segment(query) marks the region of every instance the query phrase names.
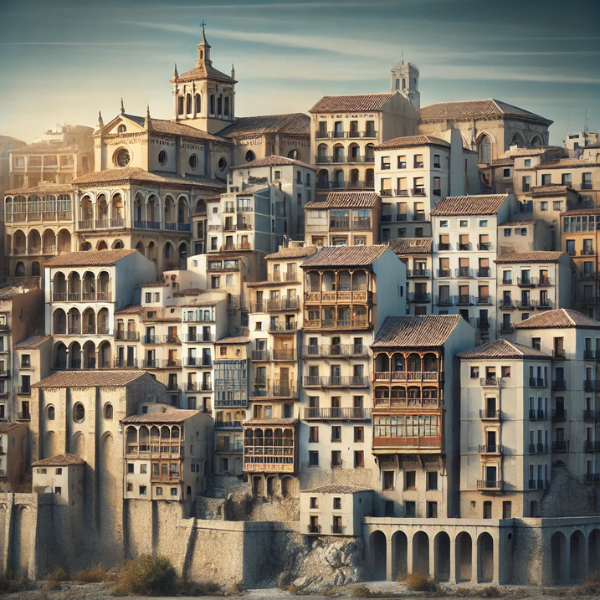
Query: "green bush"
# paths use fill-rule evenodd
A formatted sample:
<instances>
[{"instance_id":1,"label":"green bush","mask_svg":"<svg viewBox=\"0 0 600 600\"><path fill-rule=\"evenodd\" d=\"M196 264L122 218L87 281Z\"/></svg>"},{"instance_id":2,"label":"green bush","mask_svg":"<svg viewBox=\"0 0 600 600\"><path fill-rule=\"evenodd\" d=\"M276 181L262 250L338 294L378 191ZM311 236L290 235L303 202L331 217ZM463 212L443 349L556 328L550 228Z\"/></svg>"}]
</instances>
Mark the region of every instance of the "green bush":
<instances>
[{"instance_id":1,"label":"green bush","mask_svg":"<svg viewBox=\"0 0 600 600\"><path fill-rule=\"evenodd\" d=\"M177 590L177 573L167 557L154 557L148 554L144 554L133 560L127 560L120 572L116 591L118 595L129 594L153 596L175 594Z\"/></svg>"}]
</instances>

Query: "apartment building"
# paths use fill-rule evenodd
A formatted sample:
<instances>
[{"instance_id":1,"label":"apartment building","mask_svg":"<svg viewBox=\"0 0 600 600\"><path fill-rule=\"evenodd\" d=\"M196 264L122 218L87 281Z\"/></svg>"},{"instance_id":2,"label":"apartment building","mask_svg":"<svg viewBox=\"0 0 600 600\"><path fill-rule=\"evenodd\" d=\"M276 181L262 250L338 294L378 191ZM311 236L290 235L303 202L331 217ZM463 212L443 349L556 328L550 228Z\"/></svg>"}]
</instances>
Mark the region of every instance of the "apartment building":
<instances>
[{"instance_id":1,"label":"apartment building","mask_svg":"<svg viewBox=\"0 0 600 600\"><path fill-rule=\"evenodd\" d=\"M496 321L498 325L498 335L506 336L512 333L516 324L529 318L538 312L563 308L573 308L575 300L575 268L573 262L567 253L535 251L531 252L514 252L501 255L495 260L497 272L496 283L497 288L496 295L498 300L496 310Z\"/></svg>"},{"instance_id":2,"label":"apartment building","mask_svg":"<svg viewBox=\"0 0 600 600\"><path fill-rule=\"evenodd\" d=\"M119 422L123 429L123 499L128 499L185 503L188 512L193 505L194 497L203 493L207 488L207 476L210 471L212 448L212 421L208 415L196 410L183 410L159 405L140 403L137 413L122 418Z\"/></svg>"},{"instance_id":3,"label":"apartment building","mask_svg":"<svg viewBox=\"0 0 600 600\"><path fill-rule=\"evenodd\" d=\"M552 418L554 387L550 388L553 365L566 365L565 356L553 363L550 347L543 351L533 346L499 339L458 354L461 363L460 446L460 497L461 517L496 519L541 516L540 505L552 478L552 462L561 455L553 455L552 443L555 426L559 422ZM547 313L534 318L548 318Z\"/></svg>"},{"instance_id":4,"label":"apartment building","mask_svg":"<svg viewBox=\"0 0 600 600\"><path fill-rule=\"evenodd\" d=\"M569 157L577 158L581 155L582 151L589 146L594 146L598 147L600 143L600 136L598 132L588 131L587 129L583 131L575 133L568 133L564 142L564 146L569 152Z\"/></svg>"},{"instance_id":5,"label":"apartment building","mask_svg":"<svg viewBox=\"0 0 600 600\"><path fill-rule=\"evenodd\" d=\"M383 515L393 517L445 518L459 516L457 487L459 454L457 438L454 434L459 420L458 394L460 387L460 380L456 371L457 361L456 354L474 343L476 330L458 315L388 317L379 330L371 347L373 359L372 451L377 463Z\"/></svg>"},{"instance_id":6,"label":"apartment building","mask_svg":"<svg viewBox=\"0 0 600 600\"><path fill-rule=\"evenodd\" d=\"M433 265L432 254L433 243L431 238L402 238L390 240L390 247L406 266L407 282L407 305L408 314L421 316L432 314Z\"/></svg>"},{"instance_id":7,"label":"apartment building","mask_svg":"<svg viewBox=\"0 0 600 600\"><path fill-rule=\"evenodd\" d=\"M377 470L371 450L372 434L369 424L372 405L371 362L369 346L387 316L406 314L406 268L388 246L325 247L302 263L305 285L302 360L301 430L300 459L302 466L301 480L303 489L327 480L342 484L377 486Z\"/></svg>"},{"instance_id":8,"label":"apartment building","mask_svg":"<svg viewBox=\"0 0 600 600\"><path fill-rule=\"evenodd\" d=\"M419 116L409 100L397 91L388 94L351 95L347 96L325 96L308 111L311 115L311 151L317 169L317 194L326 193L331 189L375 189L374 148L383 142L401 136L411 136L417 133Z\"/></svg>"},{"instance_id":9,"label":"apartment building","mask_svg":"<svg viewBox=\"0 0 600 600\"><path fill-rule=\"evenodd\" d=\"M215 473L219 475L240 475L244 472L255 473L273 472L265 463L278 462L278 452L271 443L271 448L257 448L250 444L246 447L246 436L251 437L245 428L248 405L249 383L249 350L250 338L246 336L228 336L215 342L214 377L214 407L216 442ZM260 418L260 411L254 409L255 414ZM260 463L264 465L261 470ZM259 484L254 482L255 487Z\"/></svg>"},{"instance_id":10,"label":"apartment building","mask_svg":"<svg viewBox=\"0 0 600 600\"><path fill-rule=\"evenodd\" d=\"M433 261L435 270L434 283L434 314L460 314L477 329L477 345L496 338L495 322L496 292L496 266L494 262L498 246L497 236L498 226L509 219L516 199L510 195L491 195L487 196L469 196L454 198L445 198L438 202L432 213L433 223Z\"/></svg>"},{"instance_id":11,"label":"apartment building","mask_svg":"<svg viewBox=\"0 0 600 600\"><path fill-rule=\"evenodd\" d=\"M498 245L497 256L513 252L522 253L536 251L549 251L560 246L560 241L557 239L559 234L554 227L552 227L542 220L536 219L529 220L513 220L503 222L498 228Z\"/></svg>"},{"instance_id":12,"label":"apartment building","mask_svg":"<svg viewBox=\"0 0 600 600\"><path fill-rule=\"evenodd\" d=\"M450 136L451 142L436 137L423 135L395 138L375 147L375 188L382 198L381 239L385 242L397 237L431 237L431 211L439 199L449 196L461 196L478 193L480 188L476 153L463 148L462 138L456 130Z\"/></svg>"},{"instance_id":13,"label":"apartment building","mask_svg":"<svg viewBox=\"0 0 600 600\"><path fill-rule=\"evenodd\" d=\"M314 246L373 245L379 243L379 228L381 209L381 201L379 195L375 192L361 191L337 191L328 193L325 201L311 202L305 206L306 222L305 232L306 242Z\"/></svg>"},{"instance_id":14,"label":"apartment building","mask_svg":"<svg viewBox=\"0 0 600 600\"><path fill-rule=\"evenodd\" d=\"M600 317L598 274L599 270L598 255L600 244L598 236L600 232L600 208L590 208L565 212L561 216L561 250L570 256L575 264L576 280L575 292L576 296L576 306L579 311L592 318Z\"/></svg>"},{"instance_id":15,"label":"apartment building","mask_svg":"<svg viewBox=\"0 0 600 600\"><path fill-rule=\"evenodd\" d=\"M39 460L32 464L32 489L39 493L53 494L53 503L69 508L69 512L73 523L77 517L82 518L81 509L84 503L85 477L85 469L86 461L82 458L69 453L63 453L58 455Z\"/></svg>"},{"instance_id":16,"label":"apartment building","mask_svg":"<svg viewBox=\"0 0 600 600\"><path fill-rule=\"evenodd\" d=\"M26 423L22 422L0 422L0 492L4 493L9 492L16 492L19 485L26 471L28 454L28 449L27 445L28 437L28 432Z\"/></svg>"},{"instance_id":17,"label":"apartment building","mask_svg":"<svg viewBox=\"0 0 600 600\"><path fill-rule=\"evenodd\" d=\"M56 369L81 369L112 368L125 365L119 362L127 359L115 356L115 311L138 302L137 290L142 283L156 280L156 265L135 250L121 250L76 252L59 255L48 260L45 269L45 333L53 336L52 367Z\"/></svg>"}]
</instances>

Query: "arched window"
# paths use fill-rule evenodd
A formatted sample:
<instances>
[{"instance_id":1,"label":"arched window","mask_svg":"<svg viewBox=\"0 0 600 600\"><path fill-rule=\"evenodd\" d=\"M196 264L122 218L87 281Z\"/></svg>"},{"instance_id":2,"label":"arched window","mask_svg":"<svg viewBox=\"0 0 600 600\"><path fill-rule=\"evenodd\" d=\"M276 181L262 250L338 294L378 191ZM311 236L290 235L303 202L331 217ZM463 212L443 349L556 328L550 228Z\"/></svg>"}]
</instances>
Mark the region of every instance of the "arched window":
<instances>
[{"instance_id":1,"label":"arched window","mask_svg":"<svg viewBox=\"0 0 600 600\"><path fill-rule=\"evenodd\" d=\"M516 132L512 137L510 142L509 147L515 146L520 148L521 146L522 148L522 142L521 138L518 133L517 135Z\"/></svg>"},{"instance_id":2,"label":"arched window","mask_svg":"<svg viewBox=\"0 0 600 600\"><path fill-rule=\"evenodd\" d=\"M223 103L221 94L219 96L217 102L217 115L222 115L222 103Z\"/></svg>"},{"instance_id":3,"label":"arched window","mask_svg":"<svg viewBox=\"0 0 600 600\"><path fill-rule=\"evenodd\" d=\"M169 242L165 244L164 251L164 257L165 259L169 259L171 255L171 249L172 251L171 245Z\"/></svg>"},{"instance_id":4,"label":"arched window","mask_svg":"<svg viewBox=\"0 0 600 600\"><path fill-rule=\"evenodd\" d=\"M225 97L224 108L224 114L225 116L229 116L230 108L230 102L229 97Z\"/></svg>"},{"instance_id":5,"label":"arched window","mask_svg":"<svg viewBox=\"0 0 600 600\"><path fill-rule=\"evenodd\" d=\"M38 261L33 261L32 264L32 276L40 276L41 273L40 264Z\"/></svg>"},{"instance_id":6,"label":"arched window","mask_svg":"<svg viewBox=\"0 0 600 600\"><path fill-rule=\"evenodd\" d=\"M479 143L479 164L491 164L491 142L488 136L483 136Z\"/></svg>"},{"instance_id":7,"label":"arched window","mask_svg":"<svg viewBox=\"0 0 600 600\"><path fill-rule=\"evenodd\" d=\"M127 129L125 125L124 124L120 124L117 129L118 133L125 133Z\"/></svg>"},{"instance_id":8,"label":"arched window","mask_svg":"<svg viewBox=\"0 0 600 600\"><path fill-rule=\"evenodd\" d=\"M250 162L256 159L255 154L252 150L249 150L246 152L245 159L248 162Z\"/></svg>"},{"instance_id":9,"label":"arched window","mask_svg":"<svg viewBox=\"0 0 600 600\"><path fill-rule=\"evenodd\" d=\"M15 269L15 276L19 277L24 276L25 276L26 272L25 271L25 266L23 262L18 262Z\"/></svg>"},{"instance_id":10,"label":"arched window","mask_svg":"<svg viewBox=\"0 0 600 600\"><path fill-rule=\"evenodd\" d=\"M214 115L215 111L215 99L214 95L211 95L210 98L210 114L213 115Z\"/></svg>"},{"instance_id":11,"label":"arched window","mask_svg":"<svg viewBox=\"0 0 600 600\"><path fill-rule=\"evenodd\" d=\"M112 404L108 403L104 405L104 416L105 420L112 420L113 418L113 408Z\"/></svg>"},{"instance_id":12,"label":"arched window","mask_svg":"<svg viewBox=\"0 0 600 600\"><path fill-rule=\"evenodd\" d=\"M297 149L292 149L288 154L288 158L296 160L299 158L299 153Z\"/></svg>"},{"instance_id":13,"label":"arched window","mask_svg":"<svg viewBox=\"0 0 600 600\"><path fill-rule=\"evenodd\" d=\"M191 94L187 94L186 99L186 110L187 114L191 114L192 112L192 96Z\"/></svg>"},{"instance_id":14,"label":"arched window","mask_svg":"<svg viewBox=\"0 0 600 600\"><path fill-rule=\"evenodd\" d=\"M46 412L48 421L49 420L55 420L55 410L54 406L50 405L49 405Z\"/></svg>"},{"instance_id":15,"label":"arched window","mask_svg":"<svg viewBox=\"0 0 600 600\"><path fill-rule=\"evenodd\" d=\"M196 108L196 112L197 114L201 113L202 104L201 100L201 96L198 92L195 97Z\"/></svg>"},{"instance_id":16,"label":"arched window","mask_svg":"<svg viewBox=\"0 0 600 600\"><path fill-rule=\"evenodd\" d=\"M179 115L183 115L184 113L184 100L183 96L179 96L178 99L178 113Z\"/></svg>"},{"instance_id":17,"label":"arched window","mask_svg":"<svg viewBox=\"0 0 600 600\"><path fill-rule=\"evenodd\" d=\"M76 423L80 423L84 421L85 417L85 409L82 403L76 403L73 409L73 418Z\"/></svg>"},{"instance_id":18,"label":"arched window","mask_svg":"<svg viewBox=\"0 0 600 600\"><path fill-rule=\"evenodd\" d=\"M158 160L161 166L165 166L167 162L167 154L165 150L161 150L159 153L158 158Z\"/></svg>"},{"instance_id":19,"label":"arched window","mask_svg":"<svg viewBox=\"0 0 600 600\"><path fill-rule=\"evenodd\" d=\"M540 136L534 136L531 141L531 147L533 148L537 148L543 145L540 138L538 137Z\"/></svg>"}]
</instances>

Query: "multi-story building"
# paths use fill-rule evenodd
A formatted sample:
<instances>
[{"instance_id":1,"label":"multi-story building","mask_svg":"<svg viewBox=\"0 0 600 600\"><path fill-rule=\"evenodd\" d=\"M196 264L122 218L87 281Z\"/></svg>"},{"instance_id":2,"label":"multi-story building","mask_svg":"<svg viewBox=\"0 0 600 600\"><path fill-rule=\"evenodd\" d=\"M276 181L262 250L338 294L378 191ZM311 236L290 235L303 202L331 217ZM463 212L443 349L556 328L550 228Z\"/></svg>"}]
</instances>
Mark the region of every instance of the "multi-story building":
<instances>
[{"instance_id":1,"label":"multi-story building","mask_svg":"<svg viewBox=\"0 0 600 600\"><path fill-rule=\"evenodd\" d=\"M390 246L402 262L406 263L407 285L407 314L420 316L432 314L432 291L433 287L432 238L398 238L390 241Z\"/></svg>"},{"instance_id":2,"label":"multi-story building","mask_svg":"<svg viewBox=\"0 0 600 600\"><path fill-rule=\"evenodd\" d=\"M123 442L123 496L124 500L173 501L184 503L188 512L193 505L194 498L207 490L207 476L210 471L212 448L212 421L209 416L199 411L170 408L164 411L164 406L143 403L138 406L138 413L120 419L120 424L124 427Z\"/></svg>"},{"instance_id":3,"label":"multi-story building","mask_svg":"<svg viewBox=\"0 0 600 600\"><path fill-rule=\"evenodd\" d=\"M529 220L513 220L503 222L498 228L498 244L497 255L500 256L511 252L523 253L537 251L548 251L559 245L557 239L557 233L555 228L550 226L544 221L537 219Z\"/></svg>"},{"instance_id":4,"label":"multi-story building","mask_svg":"<svg viewBox=\"0 0 600 600\"><path fill-rule=\"evenodd\" d=\"M434 314L460 314L477 328L477 345L496 338L494 318L496 303L496 266L494 262L498 246L497 237L498 225L509 219L515 199L510 195L449 197L439 201L432 212L434 244L433 248L434 278Z\"/></svg>"},{"instance_id":5,"label":"multi-story building","mask_svg":"<svg viewBox=\"0 0 600 600\"><path fill-rule=\"evenodd\" d=\"M10 422L0 422L0 492L16 492L26 472L28 451L27 444L28 432L26 423Z\"/></svg>"},{"instance_id":6,"label":"multi-story building","mask_svg":"<svg viewBox=\"0 0 600 600\"><path fill-rule=\"evenodd\" d=\"M600 136L598 132L591 132L586 129L585 131L574 133L567 133L566 138L564 141L564 146L571 157L578 158L584 149L590 146L596 146L597 148L600 141Z\"/></svg>"},{"instance_id":7,"label":"multi-story building","mask_svg":"<svg viewBox=\"0 0 600 600\"><path fill-rule=\"evenodd\" d=\"M461 350L471 347L475 340L475 329L458 315L434 316L410 316L388 317L379 330L371 347L373 354L373 367L372 450L378 466L383 514L389 516L440 518L459 516L457 484L459 457L457 439L455 433L459 420L458 392L460 388L456 355Z\"/></svg>"},{"instance_id":8,"label":"multi-story building","mask_svg":"<svg viewBox=\"0 0 600 600\"><path fill-rule=\"evenodd\" d=\"M589 208L565 212L561 216L561 250L569 255L575 264L576 278L576 305L579 311L592 318L600 318L599 289L598 274L600 270L599 256L600 242L600 208Z\"/></svg>"},{"instance_id":9,"label":"multi-story building","mask_svg":"<svg viewBox=\"0 0 600 600\"><path fill-rule=\"evenodd\" d=\"M302 488L320 485L326 481L342 484L377 486L378 478L374 458L371 453L372 433L369 426L372 404L371 364L369 346L387 316L406 314L406 267L388 246L365 246L325 247L302 263L304 274L304 313L301 369L302 375L300 450Z\"/></svg>"},{"instance_id":10,"label":"multi-story building","mask_svg":"<svg viewBox=\"0 0 600 600\"><path fill-rule=\"evenodd\" d=\"M117 366L126 366L126 356L115 356L115 312L135 302L137 289L143 282L156 281L156 265L136 251L122 249L109 251L67 253L47 260L45 271L45 333L53 336L52 369L82 369L113 368Z\"/></svg>"},{"instance_id":11,"label":"multi-story building","mask_svg":"<svg viewBox=\"0 0 600 600\"><path fill-rule=\"evenodd\" d=\"M338 191L329 192L325 201L312 202L306 205L306 218L305 235L307 243L316 246L371 245L379 243L379 228L381 208L381 201L379 196L376 192L362 191Z\"/></svg>"},{"instance_id":12,"label":"multi-story building","mask_svg":"<svg viewBox=\"0 0 600 600\"><path fill-rule=\"evenodd\" d=\"M76 178L94 170L94 159L93 128L85 126L58 125L55 130L48 130L41 136L35 139L32 144L21 146L10 151L10 188L35 188L42 183L69 184Z\"/></svg>"},{"instance_id":13,"label":"multi-story building","mask_svg":"<svg viewBox=\"0 0 600 600\"><path fill-rule=\"evenodd\" d=\"M436 137L423 135L395 138L375 147L375 189L381 195L383 203L381 224L383 241L398 237L431 237L431 211L439 199L449 196L463 196L480 192L480 186L476 153L463 148L462 139L458 131L453 131L450 136L451 142Z\"/></svg>"},{"instance_id":14,"label":"multi-story building","mask_svg":"<svg viewBox=\"0 0 600 600\"><path fill-rule=\"evenodd\" d=\"M398 92L384 94L354 95L346 96L325 96L308 111L311 115L311 154L318 169L317 176L317 193L325 193L331 189L374 189L375 184L374 163L374 148L383 142L401 136L411 136L417 133L419 115L408 99Z\"/></svg>"},{"instance_id":15,"label":"multi-story building","mask_svg":"<svg viewBox=\"0 0 600 600\"><path fill-rule=\"evenodd\" d=\"M562 308L573 308L575 299L575 270L573 262L567 253L534 251L525 253L515 252L501 255L494 261L497 265L496 290L496 322L498 326L498 335L506 336L512 333L517 323L528 319L537 312Z\"/></svg>"}]
</instances>

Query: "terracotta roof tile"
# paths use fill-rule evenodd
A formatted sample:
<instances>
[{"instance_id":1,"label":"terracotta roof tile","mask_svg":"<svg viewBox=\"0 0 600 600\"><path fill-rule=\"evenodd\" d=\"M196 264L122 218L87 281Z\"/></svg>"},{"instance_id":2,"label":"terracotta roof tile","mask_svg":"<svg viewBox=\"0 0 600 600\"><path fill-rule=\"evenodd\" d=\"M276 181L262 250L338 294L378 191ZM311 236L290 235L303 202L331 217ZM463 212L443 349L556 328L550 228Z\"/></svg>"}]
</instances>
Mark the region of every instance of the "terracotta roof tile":
<instances>
[{"instance_id":1,"label":"terracotta roof tile","mask_svg":"<svg viewBox=\"0 0 600 600\"><path fill-rule=\"evenodd\" d=\"M189 410L180 409L176 410L171 410L164 412L156 412L144 414L131 415L120 420L120 422L125 424L142 423L180 423L196 415L200 414L200 411L196 410Z\"/></svg>"},{"instance_id":2,"label":"terracotta roof tile","mask_svg":"<svg viewBox=\"0 0 600 600\"><path fill-rule=\"evenodd\" d=\"M415 316L387 317L377 334L371 348L416 347L436 347L444 344L462 318L460 315L431 315L427 316Z\"/></svg>"},{"instance_id":3,"label":"terracotta roof tile","mask_svg":"<svg viewBox=\"0 0 600 600\"><path fill-rule=\"evenodd\" d=\"M471 196L449 197L441 199L435 206L430 215L434 216L476 215L491 215L496 214L509 195L473 195Z\"/></svg>"},{"instance_id":4,"label":"terracotta roof tile","mask_svg":"<svg viewBox=\"0 0 600 600\"><path fill-rule=\"evenodd\" d=\"M550 360L551 356L539 350L526 346L508 341L504 339L498 339L498 340L490 342L469 350L459 353L457 356L462 359L517 359L521 360L526 359L546 359Z\"/></svg>"},{"instance_id":5,"label":"terracotta roof tile","mask_svg":"<svg viewBox=\"0 0 600 600\"><path fill-rule=\"evenodd\" d=\"M22 426L25 426L25 423L11 422L0 422L0 433L6 433L14 429L18 428Z\"/></svg>"},{"instance_id":6,"label":"terracotta roof tile","mask_svg":"<svg viewBox=\"0 0 600 600\"><path fill-rule=\"evenodd\" d=\"M419 111L422 121L453 119L470 119L480 117L499 116L508 116L533 119L550 125L552 121L533 113L498 100L490 99L482 100L456 101L437 103L421 108Z\"/></svg>"},{"instance_id":7,"label":"terracotta roof tile","mask_svg":"<svg viewBox=\"0 0 600 600\"><path fill-rule=\"evenodd\" d=\"M391 240L389 244L391 249L398 255L413 254L432 254L432 238L400 238Z\"/></svg>"},{"instance_id":8,"label":"terracotta roof tile","mask_svg":"<svg viewBox=\"0 0 600 600\"><path fill-rule=\"evenodd\" d=\"M37 195L50 194L73 193L74 189L71 184L60 184L48 182L40 182L40 184L36 186L28 188L19 188L5 191L3 195Z\"/></svg>"},{"instance_id":9,"label":"terracotta roof tile","mask_svg":"<svg viewBox=\"0 0 600 600\"><path fill-rule=\"evenodd\" d=\"M304 162L276 155L271 155L266 157L232 167L231 170L237 170L254 168L272 166L296 166L314 171L316 171L316 168Z\"/></svg>"},{"instance_id":10,"label":"terracotta roof tile","mask_svg":"<svg viewBox=\"0 0 600 600\"><path fill-rule=\"evenodd\" d=\"M387 93L383 94L350 95L338 96L324 96L307 112L312 113L318 113L358 111L377 111L382 109L386 102L392 98L393 93Z\"/></svg>"},{"instance_id":11,"label":"terracotta roof tile","mask_svg":"<svg viewBox=\"0 0 600 600\"><path fill-rule=\"evenodd\" d=\"M234 123L226 127L219 132L219 136L232 137L233 138L250 134L257 134L278 133L292 135L310 136L310 117L302 113L293 113L291 114L271 115L247 117L238 118Z\"/></svg>"},{"instance_id":12,"label":"terracotta roof tile","mask_svg":"<svg viewBox=\"0 0 600 600\"><path fill-rule=\"evenodd\" d=\"M596 208L588 208L576 209L568 211L561 213L561 216L566 216L589 215L600 215L600 207Z\"/></svg>"},{"instance_id":13,"label":"terracotta roof tile","mask_svg":"<svg viewBox=\"0 0 600 600\"><path fill-rule=\"evenodd\" d=\"M310 493L333 494L350 494L364 492L374 492L371 488L362 487L331 484L332 485L324 485L313 489L299 490L303 493Z\"/></svg>"},{"instance_id":14,"label":"terracotta roof tile","mask_svg":"<svg viewBox=\"0 0 600 600\"><path fill-rule=\"evenodd\" d=\"M565 309L563 308L538 314L530 318L515 325L515 329L529 329L572 328L595 329L600 329L600 322L571 309Z\"/></svg>"},{"instance_id":15,"label":"terracotta roof tile","mask_svg":"<svg viewBox=\"0 0 600 600\"><path fill-rule=\"evenodd\" d=\"M530 192L532 196L565 195L569 190L573 191L569 186L563 185L545 185L541 186L535 186L531 188Z\"/></svg>"},{"instance_id":16,"label":"terracotta roof tile","mask_svg":"<svg viewBox=\"0 0 600 600\"><path fill-rule=\"evenodd\" d=\"M562 252L532 251L530 252L511 252L500 256L493 262L500 263L516 263L525 262L529 263L536 262L552 262L556 261L566 253Z\"/></svg>"},{"instance_id":17,"label":"terracotta roof tile","mask_svg":"<svg viewBox=\"0 0 600 600\"><path fill-rule=\"evenodd\" d=\"M130 304L119 310L114 313L117 317L119 315L136 314L141 314L145 308L139 304Z\"/></svg>"},{"instance_id":18,"label":"terracotta roof tile","mask_svg":"<svg viewBox=\"0 0 600 600\"><path fill-rule=\"evenodd\" d=\"M111 370L100 370L98 371L60 371L32 385L33 388L52 388L75 387L110 387L123 386L145 375L145 371Z\"/></svg>"},{"instance_id":19,"label":"terracotta roof tile","mask_svg":"<svg viewBox=\"0 0 600 600\"><path fill-rule=\"evenodd\" d=\"M183 73L177 77L177 81L183 82L184 81L193 81L193 80L206 78L221 81L227 83L231 83L236 81L232 77L216 69L210 65L206 65L201 67L197 66L190 70Z\"/></svg>"},{"instance_id":20,"label":"terracotta roof tile","mask_svg":"<svg viewBox=\"0 0 600 600\"><path fill-rule=\"evenodd\" d=\"M117 261L138 251L134 249L120 249L116 250L94 251L81 251L62 254L51 258L45 261L45 267L89 266L108 266L115 265Z\"/></svg>"},{"instance_id":21,"label":"terracotta roof tile","mask_svg":"<svg viewBox=\"0 0 600 600\"><path fill-rule=\"evenodd\" d=\"M301 268L330 267L341 267L364 266L370 265L386 251L390 247L386 245L374 245L370 246L331 246L325 247L302 263Z\"/></svg>"},{"instance_id":22,"label":"terracotta roof tile","mask_svg":"<svg viewBox=\"0 0 600 600\"><path fill-rule=\"evenodd\" d=\"M55 153L59 153L70 152L75 153L77 150L76 146L70 144L66 144L53 142L38 142L10 150L14 154L32 154ZM91 137L87 139L91 139Z\"/></svg>"},{"instance_id":23,"label":"terracotta roof tile","mask_svg":"<svg viewBox=\"0 0 600 600\"><path fill-rule=\"evenodd\" d=\"M326 201L322 202L313 201L306 204L304 209L318 209L341 208L372 208L377 202L379 198L377 192L354 191L346 191L342 192L329 192Z\"/></svg>"},{"instance_id":24,"label":"terracotta roof tile","mask_svg":"<svg viewBox=\"0 0 600 600\"><path fill-rule=\"evenodd\" d=\"M266 255L264 258L268 260L279 260L309 257L319 250L316 246L304 246L300 247L297 246L293 247L283 248L274 253Z\"/></svg>"},{"instance_id":25,"label":"terracotta roof tile","mask_svg":"<svg viewBox=\"0 0 600 600\"><path fill-rule=\"evenodd\" d=\"M65 453L37 461L32 463L32 467L51 466L61 467L72 466L79 466L85 464L85 460L75 455L68 453Z\"/></svg>"},{"instance_id":26,"label":"terracotta roof tile","mask_svg":"<svg viewBox=\"0 0 600 600\"><path fill-rule=\"evenodd\" d=\"M542 163L533 167L537 170L559 169L568 168L583 168L600 166L600 163L592 161L574 158L565 158L559 159Z\"/></svg>"},{"instance_id":27,"label":"terracotta roof tile","mask_svg":"<svg viewBox=\"0 0 600 600\"><path fill-rule=\"evenodd\" d=\"M28 349L36 349L41 345L48 340L50 340L52 336L48 335L41 335L37 336L31 336L17 343L14 347L19 350Z\"/></svg>"},{"instance_id":28,"label":"terracotta roof tile","mask_svg":"<svg viewBox=\"0 0 600 600\"><path fill-rule=\"evenodd\" d=\"M161 287L159 288L165 287L169 287L168 283L167 283L163 280L157 280L159 281L148 282L140 284L140 286L138 287L144 288Z\"/></svg>"},{"instance_id":29,"label":"terracotta roof tile","mask_svg":"<svg viewBox=\"0 0 600 600\"><path fill-rule=\"evenodd\" d=\"M438 146L450 148L451 144L443 139L437 137L426 135L419 135L415 136L409 136L394 138L374 147L375 150L390 150L410 147L431 146Z\"/></svg>"},{"instance_id":30,"label":"terracotta roof tile","mask_svg":"<svg viewBox=\"0 0 600 600\"><path fill-rule=\"evenodd\" d=\"M229 336L231 337L226 337L219 340L215 342L215 345L226 345L243 344L247 344L252 340L247 336ZM218 358L214 359L218 361Z\"/></svg>"}]
</instances>

